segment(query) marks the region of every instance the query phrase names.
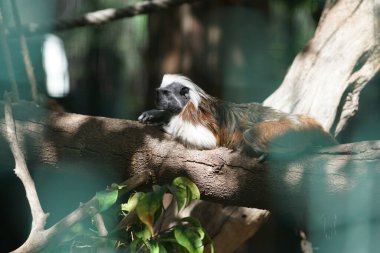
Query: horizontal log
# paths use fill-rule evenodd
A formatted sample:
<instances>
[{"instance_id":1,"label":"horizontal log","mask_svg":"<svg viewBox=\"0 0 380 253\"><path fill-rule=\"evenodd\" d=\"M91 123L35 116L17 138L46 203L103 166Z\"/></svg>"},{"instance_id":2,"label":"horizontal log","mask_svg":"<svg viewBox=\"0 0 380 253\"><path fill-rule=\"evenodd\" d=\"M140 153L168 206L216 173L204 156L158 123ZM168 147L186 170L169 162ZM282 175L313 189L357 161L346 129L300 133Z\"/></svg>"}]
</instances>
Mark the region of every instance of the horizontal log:
<instances>
[{"instance_id":1,"label":"horizontal log","mask_svg":"<svg viewBox=\"0 0 380 253\"><path fill-rule=\"evenodd\" d=\"M43 166L54 171L84 173L92 174L96 171L124 179L144 171L150 171L153 183L161 184L169 182L178 175L187 176L197 184L202 194L202 199L229 205L263 208L273 211L279 211L285 214L305 215L308 211L323 212L345 213L345 207L355 200L357 205L365 206L369 204L377 210L379 206L379 198L373 198L379 194L379 188L376 183L380 180L380 141L372 141L340 145L316 151L314 153L289 159L278 159L270 158L262 163L253 158L225 148L204 151L188 149L170 138L157 127L144 125L134 121L110 118L88 116L62 112L50 112L32 104L23 103L13 106L19 140L24 141L27 160L32 170ZM9 164L12 158L3 137L0 138L0 157L9 159L1 159L0 165ZM4 120L0 119L0 132L4 135Z\"/></svg>"}]
</instances>

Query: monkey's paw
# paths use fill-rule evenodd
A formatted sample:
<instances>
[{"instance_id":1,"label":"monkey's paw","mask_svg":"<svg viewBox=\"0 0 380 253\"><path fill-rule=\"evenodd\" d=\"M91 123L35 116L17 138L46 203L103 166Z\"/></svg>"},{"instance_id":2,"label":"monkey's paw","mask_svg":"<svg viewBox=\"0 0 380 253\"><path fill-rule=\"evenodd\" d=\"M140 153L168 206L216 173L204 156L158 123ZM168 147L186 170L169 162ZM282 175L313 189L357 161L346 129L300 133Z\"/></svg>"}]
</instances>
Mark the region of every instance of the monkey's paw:
<instances>
[{"instance_id":1,"label":"monkey's paw","mask_svg":"<svg viewBox=\"0 0 380 253\"><path fill-rule=\"evenodd\" d=\"M139 122L146 124L153 123L157 122L156 121L156 114L155 110L152 110L144 112L138 117Z\"/></svg>"},{"instance_id":2,"label":"monkey's paw","mask_svg":"<svg viewBox=\"0 0 380 253\"><path fill-rule=\"evenodd\" d=\"M144 112L138 117L138 121L145 124L150 123L154 117L153 115L149 114L149 112Z\"/></svg>"}]
</instances>

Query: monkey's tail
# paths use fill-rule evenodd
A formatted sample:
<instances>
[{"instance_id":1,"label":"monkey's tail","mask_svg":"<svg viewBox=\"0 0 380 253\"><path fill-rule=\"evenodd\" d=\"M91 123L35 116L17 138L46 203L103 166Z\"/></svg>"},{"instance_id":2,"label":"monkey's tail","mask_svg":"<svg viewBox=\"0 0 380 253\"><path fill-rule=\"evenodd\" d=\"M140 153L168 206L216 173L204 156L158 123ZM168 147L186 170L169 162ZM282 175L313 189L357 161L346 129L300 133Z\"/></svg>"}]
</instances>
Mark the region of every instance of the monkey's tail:
<instances>
[{"instance_id":1,"label":"monkey's tail","mask_svg":"<svg viewBox=\"0 0 380 253\"><path fill-rule=\"evenodd\" d=\"M314 119L310 117L303 115L299 115L299 119L302 123L302 128L306 130L305 131L310 133L312 137L311 140L310 146L317 147L324 147L337 145L339 144L332 134L324 130L322 126Z\"/></svg>"},{"instance_id":2,"label":"monkey's tail","mask_svg":"<svg viewBox=\"0 0 380 253\"><path fill-rule=\"evenodd\" d=\"M302 115L296 115L296 118L285 117L279 120L271 121L267 121L256 124L244 132L243 135L244 142L253 149L256 153L262 153L283 154L287 155L292 154L298 154L311 149L316 149L328 146L338 145L338 143L332 135L324 130L318 122L312 118Z\"/></svg>"}]
</instances>

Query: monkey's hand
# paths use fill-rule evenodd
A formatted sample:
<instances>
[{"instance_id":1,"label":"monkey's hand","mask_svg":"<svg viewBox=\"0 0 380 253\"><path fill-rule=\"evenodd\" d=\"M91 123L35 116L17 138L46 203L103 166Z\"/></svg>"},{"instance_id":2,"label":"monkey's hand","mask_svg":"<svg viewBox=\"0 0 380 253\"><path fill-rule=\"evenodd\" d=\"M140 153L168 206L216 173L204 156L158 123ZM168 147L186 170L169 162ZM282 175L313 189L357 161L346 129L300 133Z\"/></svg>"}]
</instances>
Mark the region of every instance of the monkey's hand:
<instances>
[{"instance_id":1,"label":"monkey's hand","mask_svg":"<svg viewBox=\"0 0 380 253\"><path fill-rule=\"evenodd\" d=\"M169 112L162 110L157 110L153 109L155 110L151 110L143 112L138 118L139 122L146 124L163 123L167 123L170 119L171 115Z\"/></svg>"}]
</instances>

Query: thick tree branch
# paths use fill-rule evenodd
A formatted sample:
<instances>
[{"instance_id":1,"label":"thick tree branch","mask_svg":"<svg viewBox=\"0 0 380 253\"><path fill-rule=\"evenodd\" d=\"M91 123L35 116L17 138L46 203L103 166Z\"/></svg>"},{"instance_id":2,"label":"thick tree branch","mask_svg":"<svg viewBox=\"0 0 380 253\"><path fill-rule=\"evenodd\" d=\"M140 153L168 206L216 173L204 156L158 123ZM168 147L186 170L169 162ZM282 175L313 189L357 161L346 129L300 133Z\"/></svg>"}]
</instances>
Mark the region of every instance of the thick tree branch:
<instances>
[{"instance_id":1,"label":"thick tree branch","mask_svg":"<svg viewBox=\"0 0 380 253\"><path fill-rule=\"evenodd\" d=\"M380 190L375 185L379 178L380 142L371 142L343 145L290 160L270 160L262 164L253 159L225 149L206 151L188 150L178 143L168 140L166 136L155 127L143 126L135 122L63 113L49 114L39 109L20 105L17 126L18 135L27 141L27 160L37 168L38 164L49 165L52 170L70 170L71 163L80 163L81 172L94 173L93 168L107 168L108 172L127 177L144 172L152 173L156 183L166 183L176 176L185 174L199 185L204 199L232 205L262 207L279 212L303 215L308 212L308 207L319 214L330 213L349 218L341 206L349 206L353 197L357 196L378 195ZM265 103L283 110L299 113L307 113L315 117L328 129L335 125L335 133L339 133L347 123L347 121L357 110L360 91L380 69L378 44L376 40L378 23L375 17L376 7L374 1L344 0L332 2L326 7L315 35L306 48L296 58L282 85ZM378 214L380 201L376 198L360 198L361 203L356 210L360 214L360 207L373 206L373 215ZM5 123L0 120L0 131L4 133ZM1 157L8 157L4 148L0 153ZM114 14L112 10L103 14ZM99 24L103 19L95 20ZM266 212L262 211L258 219Z\"/></svg>"},{"instance_id":2,"label":"thick tree branch","mask_svg":"<svg viewBox=\"0 0 380 253\"><path fill-rule=\"evenodd\" d=\"M289 112L296 113L309 114L321 122L326 129L331 129L336 135L340 133L349 120L358 110L360 92L364 87L380 69L379 28L379 19L378 14L380 7L375 1L351 0L327 2L314 36L296 57L289 70L281 86L270 96L265 100L264 104Z\"/></svg>"},{"instance_id":3,"label":"thick tree branch","mask_svg":"<svg viewBox=\"0 0 380 253\"><path fill-rule=\"evenodd\" d=\"M94 173L94 164L108 164L107 174L112 173L127 177L149 171L153 176L156 183L167 183L179 175L185 175L194 181L200 188L203 199L230 205L271 208L283 211L304 212L311 195L324 199L338 199L334 204L344 202L354 192L360 192L364 183L375 182L380 179L380 142L366 142L342 145L322 150L310 155L288 161L282 160L259 163L254 159L224 148L206 151L190 150L174 141L169 140L165 134L156 127L143 125L136 122L118 119L95 117L66 113L51 113L47 123L42 117L47 114L38 108L24 105L13 110L18 112L17 117L18 134L29 140L27 155L30 163L50 165L52 170L70 170L71 166L66 161L82 164L81 170L75 169L76 173ZM317 206L326 211L332 207ZM4 130L4 122L0 120L0 127ZM373 203L375 207L380 203Z\"/></svg>"}]
</instances>

